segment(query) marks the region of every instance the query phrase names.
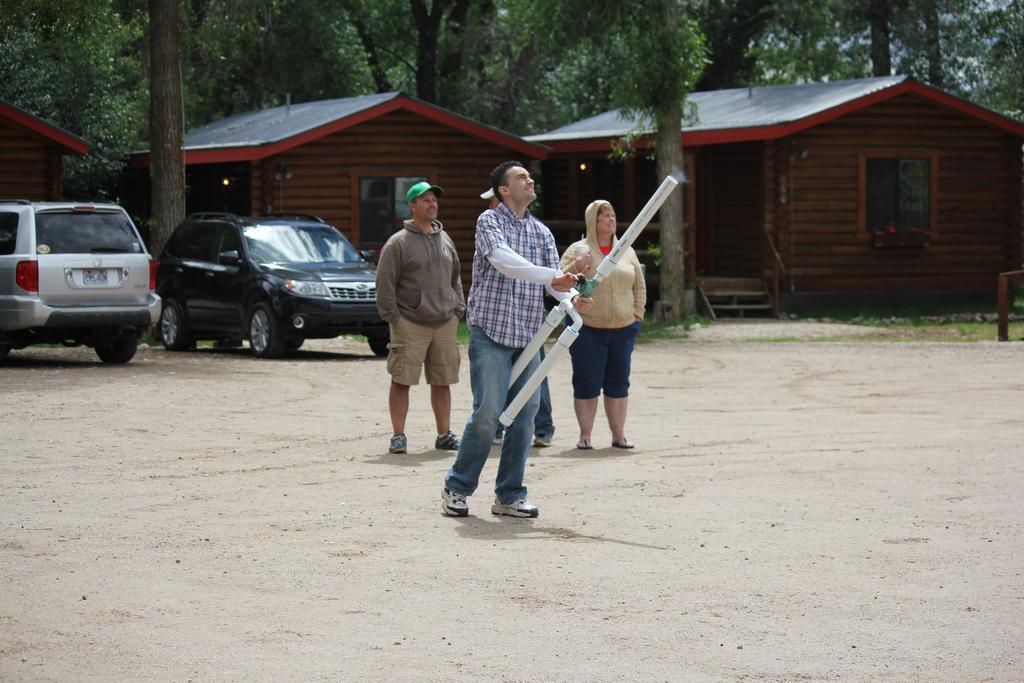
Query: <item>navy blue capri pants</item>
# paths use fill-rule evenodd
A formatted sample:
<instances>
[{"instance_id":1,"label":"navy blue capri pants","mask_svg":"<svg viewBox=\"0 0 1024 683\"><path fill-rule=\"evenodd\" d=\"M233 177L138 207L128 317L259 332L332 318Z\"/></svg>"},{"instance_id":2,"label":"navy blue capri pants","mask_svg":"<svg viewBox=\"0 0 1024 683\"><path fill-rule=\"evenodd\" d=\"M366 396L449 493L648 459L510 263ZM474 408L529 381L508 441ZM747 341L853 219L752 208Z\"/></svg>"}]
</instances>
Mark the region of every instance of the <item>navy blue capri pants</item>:
<instances>
[{"instance_id":1,"label":"navy blue capri pants","mask_svg":"<svg viewBox=\"0 0 1024 683\"><path fill-rule=\"evenodd\" d=\"M578 338L569 348L572 360L573 373L572 378L575 399L591 399L599 397L602 391L607 398L624 398L628 396L631 356L637 335L641 327L641 322L637 321L627 327L611 329L596 328L583 325Z\"/></svg>"}]
</instances>

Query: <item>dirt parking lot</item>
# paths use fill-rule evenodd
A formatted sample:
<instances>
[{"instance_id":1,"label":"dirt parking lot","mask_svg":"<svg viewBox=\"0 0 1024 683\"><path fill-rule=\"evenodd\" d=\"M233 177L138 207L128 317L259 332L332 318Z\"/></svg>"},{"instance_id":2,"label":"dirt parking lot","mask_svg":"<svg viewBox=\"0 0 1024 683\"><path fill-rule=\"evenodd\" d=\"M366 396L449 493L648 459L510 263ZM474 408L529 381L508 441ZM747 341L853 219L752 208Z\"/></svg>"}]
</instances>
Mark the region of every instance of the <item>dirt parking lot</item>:
<instances>
[{"instance_id":1,"label":"dirt parking lot","mask_svg":"<svg viewBox=\"0 0 1024 683\"><path fill-rule=\"evenodd\" d=\"M694 338L641 345L635 354L629 435L639 444L633 452L611 449L606 425L595 430L596 451L576 451L567 358L558 366L552 386L558 430L552 447L533 451L526 477L539 519L493 518L489 510L496 457L488 465L467 519L445 518L438 497L451 454L431 450L433 427L424 386L413 392L409 455L387 456L386 373L362 342L342 340L313 344L283 361L258 361L241 349L175 354L148 348L126 367L102 366L90 350L35 349L13 352L0 370L0 680L471 680L475 681L682 680L1024 680L1024 344L815 343L709 342ZM455 393L454 422L464 424L471 403L467 364Z\"/></svg>"}]
</instances>

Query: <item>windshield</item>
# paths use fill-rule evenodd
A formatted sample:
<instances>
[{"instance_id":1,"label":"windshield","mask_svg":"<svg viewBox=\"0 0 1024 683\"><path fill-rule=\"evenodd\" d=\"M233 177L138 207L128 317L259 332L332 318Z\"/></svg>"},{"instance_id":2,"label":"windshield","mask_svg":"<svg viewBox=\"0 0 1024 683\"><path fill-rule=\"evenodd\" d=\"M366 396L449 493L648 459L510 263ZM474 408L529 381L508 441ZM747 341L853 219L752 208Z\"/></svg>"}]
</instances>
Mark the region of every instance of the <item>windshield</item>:
<instances>
[{"instance_id":1,"label":"windshield","mask_svg":"<svg viewBox=\"0 0 1024 683\"><path fill-rule=\"evenodd\" d=\"M337 230L330 226L298 225L257 225L244 228L243 233L249 251L253 259L262 264L277 263L360 263L364 261L352 246Z\"/></svg>"},{"instance_id":2,"label":"windshield","mask_svg":"<svg viewBox=\"0 0 1024 683\"><path fill-rule=\"evenodd\" d=\"M37 252L58 254L81 253L143 253L144 249L127 216L120 212L41 212L36 215L37 237Z\"/></svg>"}]
</instances>

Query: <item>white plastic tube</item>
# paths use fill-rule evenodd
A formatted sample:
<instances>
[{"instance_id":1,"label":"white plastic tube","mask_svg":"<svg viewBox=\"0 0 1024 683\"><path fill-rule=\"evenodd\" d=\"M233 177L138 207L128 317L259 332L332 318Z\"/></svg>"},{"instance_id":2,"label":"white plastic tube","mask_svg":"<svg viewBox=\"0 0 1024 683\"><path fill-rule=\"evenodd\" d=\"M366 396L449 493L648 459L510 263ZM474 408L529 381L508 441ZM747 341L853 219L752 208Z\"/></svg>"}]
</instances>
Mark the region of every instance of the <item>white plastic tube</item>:
<instances>
[{"instance_id":1,"label":"white plastic tube","mask_svg":"<svg viewBox=\"0 0 1024 683\"><path fill-rule=\"evenodd\" d=\"M578 316L571 302L572 297L576 294L575 290L570 290L570 296L562 301L548 313L536 335L532 339L520 355L512 368L509 382L510 386L514 383L528 363L536 354L555 328L566 315L575 316L574 321Z\"/></svg>"},{"instance_id":2,"label":"white plastic tube","mask_svg":"<svg viewBox=\"0 0 1024 683\"><path fill-rule=\"evenodd\" d=\"M537 333L520 355L512 369L510 377L510 388L564 316L569 315L573 321L559 337L554 347L505 409L499 418L499 422L506 427L510 426L526 401L537 389L559 356L575 342L582 324L582 319L572 305L570 296L553 309L545 318ZM634 220L617 242L615 248L604 258L593 279L598 283L614 270L619 259L633 243L679 183L674 177L667 175Z\"/></svg>"},{"instance_id":3,"label":"white plastic tube","mask_svg":"<svg viewBox=\"0 0 1024 683\"><path fill-rule=\"evenodd\" d=\"M677 179L667 175L629 227L618 240L614 249L606 256L597 270L593 279L598 282L602 280L614 270L620 258L631 246L678 184Z\"/></svg>"},{"instance_id":4,"label":"white plastic tube","mask_svg":"<svg viewBox=\"0 0 1024 683\"><path fill-rule=\"evenodd\" d=\"M509 427L527 400L532 396L546 376L550 373L550 369L557 360L575 341L579 333L579 329L582 325L582 319L570 304L565 313L559 311L561 304L551 313L560 312L559 318L567 313L574 321L559 336L554 346L541 363L537 369L527 380L499 417L499 421L504 427ZM521 365L525 366L534 355L527 356L528 346L521 355L519 360L528 359Z\"/></svg>"}]
</instances>

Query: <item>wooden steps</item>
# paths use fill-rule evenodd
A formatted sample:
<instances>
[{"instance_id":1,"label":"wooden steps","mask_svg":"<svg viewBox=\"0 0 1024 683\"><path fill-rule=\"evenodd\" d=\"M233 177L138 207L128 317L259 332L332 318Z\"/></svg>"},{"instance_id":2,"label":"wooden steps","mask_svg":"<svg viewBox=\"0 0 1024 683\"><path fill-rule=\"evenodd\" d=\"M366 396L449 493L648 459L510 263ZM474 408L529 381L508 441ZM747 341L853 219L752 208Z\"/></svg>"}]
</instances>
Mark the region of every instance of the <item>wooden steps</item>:
<instances>
[{"instance_id":1,"label":"wooden steps","mask_svg":"<svg viewBox=\"0 0 1024 683\"><path fill-rule=\"evenodd\" d=\"M720 313L728 313L742 318L749 312L762 314L767 311L771 317L775 317L775 305L770 288L765 280L758 278L734 277L697 277L697 288L702 301L712 319L717 319Z\"/></svg>"}]
</instances>

